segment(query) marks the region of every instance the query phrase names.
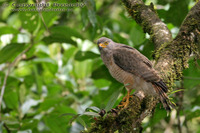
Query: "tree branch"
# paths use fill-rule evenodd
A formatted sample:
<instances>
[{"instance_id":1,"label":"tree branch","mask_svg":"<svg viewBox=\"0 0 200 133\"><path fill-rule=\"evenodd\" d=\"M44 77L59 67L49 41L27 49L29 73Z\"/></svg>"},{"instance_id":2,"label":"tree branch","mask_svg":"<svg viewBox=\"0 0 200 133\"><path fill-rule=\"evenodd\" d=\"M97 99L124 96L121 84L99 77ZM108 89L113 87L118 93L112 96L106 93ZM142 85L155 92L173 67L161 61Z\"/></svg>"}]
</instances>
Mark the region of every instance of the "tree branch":
<instances>
[{"instance_id":1,"label":"tree branch","mask_svg":"<svg viewBox=\"0 0 200 133\"><path fill-rule=\"evenodd\" d=\"M157 100L156 100L151 97L149 97L144 99L139 98L138 94L134 94L132 98L130 98L130 102L127 108L125 109L121 109L117 107L106 114L105 116L97 118L96 122L91 125L91 128L86 131L83 132L86 133L113 133L117 131L120 133L128 133L141 132L142 130L141 123L144 118L149 115L149 112L153 112L152 111L157 103Z\"/></svg>"},{"instance_id":2,"label":"tree branch","mask_svg":"<svg viewBox=\"0 0 200 133\"><path fill-rule=\"evenodd\" d=\"M159 48L156 52L155 56L157 61L156 68L160 72L162 76L168 84L168 86L173 86L174 80L180 80L182 77L182 73L183 69L188 68L188 61L190 57L191 53L193 53L198 56L198 50L197 48L200 43L200 1L196 3L196 4L190 11L183 22L180 28L180 30L178 34L174 40L160 47Z\"/></svg>"},{"instance_id":3,"label":"tree branch","mask_svg":"<svg viewBox=\"0 0 200 133\"><path fill-rule=\"evenodd\" d=\"M151 7L145 6L141 0L122 0L130 15L143 27L144 31L149 33L156 47L156 53L155 55L157 62L155 69L162 73L160 74L168 84L168 86L172 86L175 80L182 78L182 70L188 67L188 61L190 57L191 52L198 53L196 46L200 44L200 1L193 7L186 17L182 24L179 32L176 38L172 40L171 34L164 23L160 20L155 12ZM142 94L136 94L131 98L129 106L125 109L115 108L113 114L113 110L103 117L98 117L95 123L84 133L101 132L116 132L114 131L123 132L128 132L130 133L139 132L142 130L141 123L144 118L148 115L152 113L158 101L158 100L152 97L145 97L141 98Z\"/></svg>"},{"instance_id":4,"label":"tree branch","mask_svg":"<svg viewBox=\"0 0 200 133\"><path fill-rule=\"evenodd\" d=\"M155 45L156 49L160 47L163 44L172 40L172 36L171 33L167 27L166 24L161 21L153 7L153 4L149 5L151 6L146 6L143 2L142 0L122 0L123 4L124 2L125 7L129 13L137 23L141 25L145 33L146 32L151 35L151 39Z\"/></svg>"}]
</instances>

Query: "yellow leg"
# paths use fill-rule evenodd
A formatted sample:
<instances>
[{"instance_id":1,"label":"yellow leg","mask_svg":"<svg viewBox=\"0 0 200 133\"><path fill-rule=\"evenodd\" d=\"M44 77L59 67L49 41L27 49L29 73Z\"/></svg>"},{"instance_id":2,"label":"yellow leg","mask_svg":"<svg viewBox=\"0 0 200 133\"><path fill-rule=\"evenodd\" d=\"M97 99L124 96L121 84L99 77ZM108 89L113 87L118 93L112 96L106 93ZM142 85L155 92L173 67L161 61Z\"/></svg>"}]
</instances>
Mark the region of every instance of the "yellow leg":
<instances>
[{"instance_id":1,"label":"yellow leg","mask_svg":"<svg viewBox=\"0 0 200 133\"><path fill-rule=\"evenodd\" d=\"M123 103L120 105L117 106L120 107L126 108L128 106L129 102L129 98L133 96L130 96L131 90L128 90L128 94L124 97L122 101L125 101L120 103Z\"/></svg>"}]
</instances>

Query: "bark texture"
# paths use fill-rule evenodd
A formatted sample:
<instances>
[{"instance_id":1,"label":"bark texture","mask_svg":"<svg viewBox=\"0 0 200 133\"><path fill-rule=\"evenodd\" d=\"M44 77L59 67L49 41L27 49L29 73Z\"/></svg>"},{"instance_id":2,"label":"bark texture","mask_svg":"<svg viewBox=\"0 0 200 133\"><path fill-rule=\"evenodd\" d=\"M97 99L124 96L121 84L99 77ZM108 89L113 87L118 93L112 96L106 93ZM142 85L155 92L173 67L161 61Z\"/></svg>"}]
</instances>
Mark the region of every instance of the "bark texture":
<instances>
[{"instance_id":1,"label":"bark texture","mask_svg":"<svg viewBox=\"0 0 200 133\"><path fill-rule=\"evenodd\" d=\"M153 5L147 6L140 0L122 0L126 8L129 13L136 21L136 22L142 26L144 31L150 34L152 40L156 47L155 58L157 62L155 66L155 69L160 72L160 76L164 79L168 86L168 87L172 87L175 80L180 80L182 76L182 70L188 67L188 61L190 57L191 53L196 54L198 53L198 47L200 47L200 1L198 1L194 7L190 11L181 25L180 30L178 34L175 39L172 39L172 35L166 25L161 21L157 15L156 11L154 10ZM124 109L117 108L113 109L105 115L97 118L96 121L88 130L84 131L86 133L112 133L116 132L123 133L137 133L142 131L141 123L144 118L152 113L158 101L159 100L152 97L144 97L140 94L134 94L130 101L128 108Z\"/></svg>"},{"instance_id":2,"label":"bark texture","mask_svg":"<svg viewBox=\"0 0 200 133\"><path fill-rule=\"evenodd\" d=\"M171 33L167 27L166 24L161 21L156 12L154 9L153 4L152 4L148 6L144 4L142 0L122 0L127 10L132 17L136 22L142 26L143 30L151 36L151 39L155 45L156 50L158 48L163 44L171 41L172 40L172 36Z\"/></svg>"}]
</instances>

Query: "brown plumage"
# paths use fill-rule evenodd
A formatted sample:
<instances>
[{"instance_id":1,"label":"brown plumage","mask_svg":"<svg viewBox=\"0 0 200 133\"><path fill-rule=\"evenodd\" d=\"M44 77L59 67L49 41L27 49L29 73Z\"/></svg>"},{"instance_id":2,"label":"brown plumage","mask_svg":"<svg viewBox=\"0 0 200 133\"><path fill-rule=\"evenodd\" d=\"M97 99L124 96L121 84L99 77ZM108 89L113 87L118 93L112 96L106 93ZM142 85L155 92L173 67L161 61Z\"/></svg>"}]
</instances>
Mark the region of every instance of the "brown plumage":
<instances>
[{"instance_id":1,"label":"brown plumage","mask_svg":"<svg viewBox=\"0 0 200 133\"><path fill-rule=\"evenodd\" d=\"M166 94L168 90L167 86L166 85L158 75L154 68L153 67L151 61L135 49L129 46L122 44L113 42L110 38L103 37L99 39L97 43L101 54L101 57L104 63L108 69L113 78L122 83L123 83L128 91L128 96L130 95L129 94L132 89L136 89L136 91L142 91L146 95L159 96L161 101L163 105L166 110L170 111L173 106L173 105L169 100Z\"/></svg>"}]
</instances>

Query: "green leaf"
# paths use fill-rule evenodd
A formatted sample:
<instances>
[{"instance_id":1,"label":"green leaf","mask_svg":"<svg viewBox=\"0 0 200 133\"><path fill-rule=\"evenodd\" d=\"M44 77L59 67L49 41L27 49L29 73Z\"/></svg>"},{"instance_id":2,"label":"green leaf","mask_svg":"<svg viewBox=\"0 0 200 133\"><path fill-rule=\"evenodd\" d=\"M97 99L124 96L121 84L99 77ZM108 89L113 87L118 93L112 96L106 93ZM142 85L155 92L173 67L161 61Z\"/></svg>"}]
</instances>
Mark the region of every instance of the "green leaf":
<instances>
[{"instance_id":1,"label":"green leaf","mask_svg":"<svg viewBox=\"0 0 200 133\"><path fill-rule=\"evenodd\" d=\"M65 65L72 57L74 55L77 48L73 46L72 47L64 51L63 57L63 61Z\"/></svg>"},{"instance_id":2,"label":"green leaf","mask_svg":"<svg viewBox=\"0 0 200 133\"><path fill-rule=\"evenodd\" d=\"M42 63L44 65L45 69L47 69L53 74L55 74L57 72L58 68L57 62L54 60L50 58L37 58L32 61L35 63Z\"/></svg>"},{"instance_id":3,"label":"green leaf","mask_svg":"<svg viewBox=\"0 0 200 133\"><path fill-rule=\"evenodd\" d=\"M63 43L67 43L71 44L76 45L76 42L71 38L74 37L81 38L81 39L83 38L81 34L80 34L74 29L72 29L66 26L54 26L56 27L52 27L50 30L50 34L51 32L50 36L44 38L44 39L42 40L48 44L55 43L53 42Z\"/></svg>"},{"instance_id":4,"label":"green leaf","mask_svg":"<svg viewBox=\"0 0 200 133\"><path fill-rule=\"evenodd\" d=\"M14 131L18 132L16 131L19 130L20 124L19 119L18 121L17 117L10 116L12 115L6 116L2 115L2 120L1 125L3 121L3 123L5 123L8 128L11 129L12 132L16 132ZM13 111L12 114L13 115L14 113L18 113Z\"/></svg>"},{"instance_id":5,"label":"green leaf","mask_svg":"<svg viewBox=\"0 0 200 133\"><path fill-rule=\"evenodd\" d=\"M112 108L117 100L117 99L123 88L124 87L121 87L115 91L111 96L108 103L107 104L105 108L105 110L106 112L110 110L111 108L112 110Z\"/></svg>"},{"instance_id":6,"label":"green leaf","mask_svg":"<svg viewBox=\"0 0 200 133\"><path fill-rule=\"evenodd\" d=\"M83 112L82 114L78 114L68 113L62 114L62 116L72 116L72 117L69 122L70 125L73 124L71 123L77 119L80 123L81 121L81 125L82 123L85 127L86 126L85 122L83 120L80 116L86 115L87 116L94 116L98 117L100 115L98 113L92 112Z\"/></svg>"},{"instance_id":7,"label":"green leaf","mask_svg":"<svg viewBox=\"0 0 200 133\"><path fill-rule=\"evenodd\" d=\"M186 117L187 120L190 120L194 118L198 118L200 115L200 106L196 106L192 109L190 110L192 111L189 111Z\"/></svg>"},{"instance_id":8,"label":"green leaf","mask_svg":"<svg viewBox=\"0 0 200 133\"><path fill-rule=\"evenodd\" d=\"M14 118L16 117L8 116L2 116L2 121L9 125L14 125L19 123L18 119Z\"/></svg>"},{"instance_id":9,"label":"green leaf","mask_svg":"<svg viewBox=\"0 0 200 133\"><path fill-rule=\"evenodd\" d=\"M156 124L160 122L160 120L166 117L167 115L167 114L166 110L158 108L160 107L158 105L157 108L156 107L155 112L150 120L151 121L147 121L149 122L145 124L144 128L149 127L149 126L152 127Z\"/></svg>"},{"instance_id":10,"label":"green leaf","mask_svg":"<svg viewBox=\"0 0 200 133\"><path fill-rule=\"evenodd\" d=\"M20 65L22 66L17 69L14 70L16 71L14 71L17 77L22 77L26 76L31 75L32 70L31 69L30 65L24 64L25 65ZM23 64L22 62L21 64Z\"/></svg>"},{"instance_id":11,"label":"green leaf","mask_svg":"<svg viewBox=\"0 0 200 133\"><path fill-rule=\"evenodd\" d=\"M200 74L200 70L196 65L194 62L195 61L190 61L189 64L189 68L184 70L183 72L184 78L184 87L187 88L192 88L200 84L200 80L199 76ZM200 61L198 61L198 64L200 64Z\"/></svg>"},{"instance_id":12,"label":"green leaf","mask_svg":"<svg viewBox=\"0 0 200 133\"><path fill-rule=\"evenodd\" d=\"M21 127L23 127L19 129L21 130L23 130L30 129L37 128L38 124L39 121L35 119L26 119L21 122Z\"/></svg>"},{"instance_id":13,"label":"green leaf","mask_svg":"<svg viewBox=\"0 0 200 133\"><path fill-rule=\"evenodd\" d=\"M86 111L92 110L98 113L101 111L98 107L92 106L87 108L86 107Z\"/></svg>"},{"instance_id":14,"label":"green leaf","mask_svg":"<svg viewBox=\"0 0 200 133\"><path fill-rule=\"evenodd\" d=\"M154 50L155 50L153 43L149 40L145 39L147 40L143 40L145 41L141 44L143 45L139 45L135 47L137 49L144 55L149 59L152 59L152 55ZM140 48L143 47L142 49Z\"/></svg>"},{"instance_id":15,"label":"green leaf","mask_svg":"<svg viewBox=\"0 0 200 133\"><path fill-rule=\"evenodd\" d=\"M30 88L35 82L34 81L34 77L31 75L26 76L24 77L24 81L23 84L25 84L26 88Z\"/></svg>"},{"instance_id":16,"label":"green leaf","mask_svg":"<svg viewBox=\"0 0 200 133\"><path fill-rule=\"evenodd\" d=\"M13 13L15 14L10 15L8 19L7 20L8 25L16 28L17 29L19 29L20 28L22 24L20 23L22 23L20 19L19 18L19 14L17 13Z\"/></svg>"},{"instance_id":17,"label":"green leaf","mask_svg":"<svg viewBox=\"0 0 200 133\"><path fill-rule=\"evenodd\" d=\"M95 116L97 117L100 116L98 113L92 112L84 112L84 113L80 115L82 115Z\"/></svg>"},{"instance_id":18,"label":"green leaf","mask_svg":"<svg viewBox=\"0 0 200 133\"><path fill-rule=\"evenodd\" d=\"M16 29L12 27L8 26L2 26L4 27L0 27L0 32L1 30L0 35L0 36L4 34L16 34L20 32Z\"/></svg>"},{"instance_id":19,"label":"green leaf","mask_svg":"<svg viewBox=\"0 0 200 133\"><path fill-rule=\"evenodd\" d=\"M58 133L63 133L67 132L67 128L70 126L68 124L71 118L71 116L75 116L73 115L74 114L76 113L72 108L68 107L65 105L59 105L54 108L53 112L50 113L44 117L43 118L46 125L50 128L51 132ZM70 115L61 115L63 114L73 114Z\"/></svg>"},{"instance_id":20,"label":"green leaf","mask_svg":"<svg viewBox=\"0 0 200 133\"><path fill-rule=\"evenodd\" d=\"M66 81L65 84L66 88L68 88L68 89L71 93L74 92L74 88L73 84L69 81Z\"/></svg>"},{"instance_id":21,"label":"green leaf","mask_svg":"<svg viewBox=\"0 0 200 133\"><path fill-rule=\"evenodd\" d=\"M40 17L38 13L39 12L19 12L19 17L22 23L22 27L25 29L26 29L30 32L32 33L36 28L39 23L40 19L39 17ZM31 8L36 8L34 7L28 7Z\"/></svg>"},{"instance_id":22,"label":"green leaf","mask_svg":"<svg viewBox=\"0 0 200 133\"><path fill-rule=\"evenodd\" d=\"M141 27L142 26L140 26L136 24L134 25L136 26L132 27L132 29L130 31L130 37L134 45L138 45L144 42L145 38L145 35Z\"/></svg>"},{"instance_id":23,"label":"green leaf","mask_svg":"<svg viewBox=\"0 0 200 133\"><path fill-rule=\"evenodd\" d=\"M178 26L180 26L182 22L186 16L188 12L188 10L189 0L174 0L176 1L172 1L170 4L170 7L168 11L167 11L165 16L163 16L165 21L165 22L169 23L173 23L173 25Z\"/></svg>"},{"instance_id":24,"label":"green leaf","mask_svg":"<svg viewBox=\"0 0 200 133\"><path fill-rule=\"evenodd\" d=\"M87 5L88 12L88 16L89 20L93 27L95 27L97 22L95 8L96 8L95 5L96 7L95 2L96 1L90 0L85 1L87 2L86 7Z\"/></svg>"},{"instance_id":25,"label":"green leaf","mask_svg":"<svg viewBox=\"0 0 200 133\"><path fill-rule=\"evenodd\" d=\"M10 91L14 91L14 88L15 90L18 86L20 82L20 80L18 78L10 76L8 76L7 81L5 93ZM1 70L0 73L0 87L2 85L5 75Z\"/></svg>"},{"instance_id":26,"label":"green leaf","mask_svg":"<svg viewBox=\"0 0 200 133\"><path fill-rule=\"evenodd\" d=\"M7 1L4 3L3 4L7 4L8 4L9 5L6 6L2 5L2 4L2 2L5 2L3 1L5 0L1 1L3 0L0 1L1 2L0 5L2 9L1 12L1 21L4 20L5 21L12 12L11 8L12 10L12 6L10 5L9 4L12 4L7 2L10 2L8 1Z\"/></svg>"},{"instance_id":27,"label":"green leaf","mask_svg":"<svg viewBox=\"0 0 200 133\"><path fill-rule=\"evenodd\" d=\"M76 114L78 115L70 115L73 116L70 120L69 122L70 126L74 120L75 121L78 117L79 119L80 114ZM68 113L68 115L69 115L69 114Z\"/></svg>"},{"instance_id":28,"label":"green leaf","mask_svg":"<svg viewBox=\"0 0 200 133\"><path fill-rule=\"evenodd\" d=\"M77 120L82 126L86 127L86 122L80 117L78 117Z\"/></svg>"},{"instance_id":29,"label":"green leaf","mask_svg":"<svg viewBox=\"0 0 200 133\"><path fill-rule=\"evenodd\" d=\"M23 86L22 86L17 90L19 99L19 103L24 103L26 99L26 94L28 90L27 90L25 85Z\"/></svg>"},{"instance_id":30,"label":"green leaf","mask_svg":"<svg viewBox=\"0 0 200 133\"><path fill-rule=\"evenodd\" d=\"M58 94L60 94L60 93L62 90L63 89L60 85L56 84L49 84L47 85L48 91L48 96L54 96Z\"/></svg>"},{"instance_id":31,"label":"green leaf","mask_svg":"<svg viewBox=\"0 0 200 133\"><path fill-rule=\"evenodd\" d=\"M93 100L95 104L93 105L97 106L101 105L100 108L105 108L105 105L107 105L109 100L110 100L114 92L123 86L124 85L116 81L112 81L112 83L109 87L109 88L107 87L104 89L99 90L98 96L95 96L93 99Z\"/></svg>"},{"instance_id":32,"label":"green leaf","mask_svg":"<svg viewBox=\"0 0 200 133\"><path fill-rule=\"evenodd\" d=\"M66 121L65 117L59 117L58 115L54 114L49 114L51 115L46 115L48 116L44 117L44 121L46 125L50 128L51 132L58 133L62 133L66 132L67 125L67 121Z\"/></svg>"},{"instance_id":33,"label":"green leaf","mask_svg":"<svg viewBox=\"0 0 200 133\"><path fill-rule=\"evenodd\" d=\"M105 65L103 65L101 66L92 72L92 76L90 76L94 79L106 79L112 81L114 80L111 75L110 75L108 70Z\"/></svg>"},{"instance_id":34,"label":"green leaf","mask_svg":"<svg viewBox=\"0 0 200 133\"><path fill-rule=\"evenodd\" d=\"M86 17L88 17L87 13L87 9L86 8L82 8L81 11L81 19L84 27L86 27L86 26L88 22L88 18Z\"/></svg>"},{"instance_id":35,"label":"green leaf","mask_svg":"<svg viewBox=\"0 0 200 133\"><path fill-rule=\"evenodd\" d=\"M90 10L88 10L88 16L91 23L93 27L95 27L97 22L96 17L96 15L94 11Z\"/></svg>"},{"instance_id":36,"label":"green leaf","mask_svg":"<svg viewBox=\"0 0 200 133\"><path fill-rule=\"evenodd\" d=\"M93 64L92 60L86 60L82 61L79 62L79 61L74 62L74 75L78 78L82 79L89 76L91 74L92 68L92 64Z\"/></svg>"},{"instance_id":37,"label":"green leaf","mask_svg":"<svg viewBox=\"0 0 200 133\"><path fill-rule=\"evenodd\" d=\"M76 114L70 113L64 113L66 114L62 114L61 117L64 116L76 116Z\"/></svg>"},{"instance_id":38,"label":"green leaf","mask_svg":"<svg viewBox=\"0 0 200 133\"><path fill-rule=\"evenodd\" d=\"M121 35L117 33L113 33L114 37L113 39L116 43L117 42L128 45L128 39L121 37Z\"/></svg>"},{"instance_id":39,"label":"green leaf","mask_svg":"<svg viewBox=\"0 0 200 133\"><path fill-rule=\"evenodd\" d=\"M101 88L109 86L111 83L111 82L105 79L96 79L98 80L94 80L94 83L96 87Z\"/></svg>"},{"instance_id":40,"label":"green leaf","mask_svg":"<svg viewBox=\"0 0 200 133\"><path fill-rule=\"evenodd\" d=\"M1 56L0 60L0 64L6 62L11 61L14 57L18 56L16 55L18 54L24 50L25 46L25 44L12 43L12 44L7 45L0 50L0 58Z\"/></svg>"},{"instance_id":41,"label":"green leaf","mask_svg":"<svg viewBox=\"0 0 200 133\"><path fill-rule=\"evenodd\" d=\"M36 84L37 91L40 95L42 92L42 88L43 82L42 78L39 74L39 70L37 69L37 65L33 65L33 75L35 84Z\"/></svg>"},{"instance_id":42,"label":"green leaf","mask_svg":"<svg viewBox=\"0 0 200 133\"><path fill-rule=\"evenodd\" d=\"M99 56L99 55L94 53L90 51L82 52L84 51L78 51L75 56L75 60L82 61L88 59L92 59L100 57Z\"/></svg>"},{"instance_id":43,"label":"green leaf","mask_svg":"<svg viewBox=\"0 0 200 133\"><path fill-rule=\"evenodd\" d=\"M48 28L49 27L52 26L55 21L59 18L59 14L62 12L55 12L51 11L53 12L42 12L42 17L43 15L44 22ZM53 7L48 7L51 8Z\"/></svg>"},{"instance_id":44,"label":"green leaf","mask_svg":"<svg viewBox=\"0 0 200 133\"><path fill-rule=\"evenodd\" d=\"M53 59L49 58L37 58L33 60L33 62L38 63L46 63L55 64L56 63Z\"/></svg>"},{"instance_id":45,"label":"green leaf","mask_svg":"<svg viewBox=\"0 0 200 133\"><path fill-rule=\"evenodd\" d=\"M4 94L4 100L6 104L7 107L13 109L17 109L18 107L18 96L16 91L11 91L9 92Z\"/></svg>"},{"instance_id":46,"label":"green leaf","mask_svg":"<svg viewBox=\"0 0 200 133\"><path fill-rule=\"evenodd\" d=\"M195 94L191 96L192 95L187 95L193 97L194 97L194 102L192 98L191 99L193 102L189 105L194 106L200 106L200 95L198 93L197 95L198 91L199 88L194 89L196 90L196 94L194 91ZM189 93L191 93L190 91Z\"/></svg>"},{"instance_id":47,"label":"green leaf","mask_svg":"<svg viewBox=\"0 0 200 133\"><path fill-rule=\"evenodd\" d=\"M55 106L60 103L63 99L64 98L58 97L47 97L47 99L46 97L42 103L41 103L40 107L40 111L44 111L47 110L52 107Z\"/></svg>"}]
</instances>

